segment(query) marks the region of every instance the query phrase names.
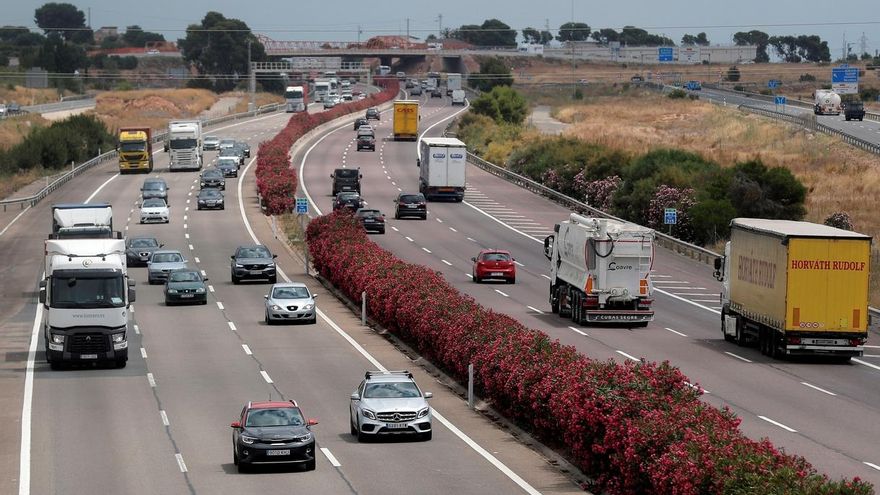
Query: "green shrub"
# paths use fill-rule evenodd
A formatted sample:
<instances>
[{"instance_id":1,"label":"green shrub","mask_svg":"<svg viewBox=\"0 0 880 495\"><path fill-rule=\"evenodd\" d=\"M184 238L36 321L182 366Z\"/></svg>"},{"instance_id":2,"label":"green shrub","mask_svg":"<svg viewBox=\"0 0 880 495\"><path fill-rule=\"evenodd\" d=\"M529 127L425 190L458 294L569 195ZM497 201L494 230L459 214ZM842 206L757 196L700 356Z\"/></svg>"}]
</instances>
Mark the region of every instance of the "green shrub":
<instances>
[{"instance_id":1,"label":"green shrub","mask_svg":"<svg viewBox=\"0 0 880 495\"><path fill-rule=\"evenodd\" d=\"M471 112L487 116L491 118L497 123L521 124L525 119L528 113L528 105L524 97L515 90L507 86L495 86L490 92L485 92L472 102L471 107Z\"/></svg>"},{"instance_id":2,"label":"green shrub","mask_svg":"<svg viewBox=\"0 0 880 495\"><path fill-rule=\"evenodd\" d=\"M54 123L48 127L33 129L22 142L0 155L0 172L7 174L30 169L39 166L49 169L55 169L68 166L72 162L80 163L97 155L99 149L105 151L113 148L115 140L100 120L93 116L77 115Z\"/></svg>"},{"instance_id":3,"label":"green shrub","mask_svg":"<svg viewBox=\"0 0 880 495\"><path fill-rule=\"evenodd\" d=\"M799 80L801 82L812 82L816 81L816 77L814 75L807 73L800 75Z\"/></svg>"},{"instance_id":4,"label":"green shrub","mask_svg":"<svg viewBox=\"0 0 880 495\"><path fill-rule=\"evenodd\" d=\"M680 89L675 89L671 91L670 91L668 95L667 96L672 99L683 99L687 97L687 93L684 90Z\"/></svg>"},{"instance_id":5,"label":"green shrub","mask_svg":"<svg viewBox=\"0 0 880 495\"><path fill-rule=\"evenodd\" d=\"M745 90L744 86L740 85L735 85L733 88L734 91L744 92Z\"/></svg>"}]
</instances>

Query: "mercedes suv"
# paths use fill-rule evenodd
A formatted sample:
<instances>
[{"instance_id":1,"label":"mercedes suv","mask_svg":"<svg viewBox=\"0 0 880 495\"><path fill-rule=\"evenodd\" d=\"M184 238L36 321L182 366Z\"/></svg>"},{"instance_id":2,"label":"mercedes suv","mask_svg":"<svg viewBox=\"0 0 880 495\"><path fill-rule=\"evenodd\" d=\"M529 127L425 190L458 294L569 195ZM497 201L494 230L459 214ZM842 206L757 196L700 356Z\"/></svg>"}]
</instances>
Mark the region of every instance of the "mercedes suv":
<instances>
[{"instance_id":1,"label":"mercedes suv","mask_svg":"<svg viewBox=\"0 0 880 495\"><path fill-rule=\"evenodd\" d=\"M432 397L432 392L422 392L409 371L367 371L363 380L350 397L350 423L351 433L361 442L369 438L384 434L414 434L426 440L432 439L432 416L431 409L426 400Z\"/></svg>"}]
</instances>

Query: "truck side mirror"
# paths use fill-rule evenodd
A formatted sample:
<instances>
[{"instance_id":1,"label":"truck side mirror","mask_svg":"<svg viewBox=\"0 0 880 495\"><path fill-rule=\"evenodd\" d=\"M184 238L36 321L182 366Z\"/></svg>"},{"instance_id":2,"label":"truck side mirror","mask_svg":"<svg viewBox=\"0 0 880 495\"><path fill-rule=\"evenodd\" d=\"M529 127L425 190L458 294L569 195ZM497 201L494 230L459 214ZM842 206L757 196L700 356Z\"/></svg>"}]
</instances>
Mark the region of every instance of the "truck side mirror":
<instances>
[{"instance_id":1,"label":"truck side mirror","mask_svg":"<svg viewBox=\"0 0 880 495\"><path fill-rule=\"evenodd\" d=\"M716 271L717 271L721 270L722 264L722 259L720 258L716 258L714 261L714 267Z\"/></svg>"},{"instance_id":2,"label":"truck side mirror","mask_svg":"<svg viewBox=\"0 0 880 495\"><path fill-rule=\"evenodd\" d=\"M420 160L421 159L417 158L417 167L420 167Z\"/></svg>"},{"instance_id":3,"label":"truck side mirror","mask_svg":"<svg viewBox=\"0 0 880 495\"><path fill-rule=\"evenodd\" d=\"M39 301L41 304L45 304L47 299L46 292L47 282L44 280L39 282Z\"/></svg>"},{"instance_id":4,"label":"truck side mirror","mask_svg":"<svg viewBox=\"0 0 880 495\"><path fill-rule=\"evenodd\" d=\"M552 252L554 241L554 236L551 235L546 237L544 241L544 254L547 259L552 259Z\"/></svg>"},{"instance_id":5,"label":"truck side mirror","mask_svg":"<svg viewBox=\"0 0 880 495\"><path fill-rule=\"evenodd\" d=\"M136 302L136 291L135 287L132 285L128 287L128 300L129 304L132 303Z\"/></svg>"}]
</instances>

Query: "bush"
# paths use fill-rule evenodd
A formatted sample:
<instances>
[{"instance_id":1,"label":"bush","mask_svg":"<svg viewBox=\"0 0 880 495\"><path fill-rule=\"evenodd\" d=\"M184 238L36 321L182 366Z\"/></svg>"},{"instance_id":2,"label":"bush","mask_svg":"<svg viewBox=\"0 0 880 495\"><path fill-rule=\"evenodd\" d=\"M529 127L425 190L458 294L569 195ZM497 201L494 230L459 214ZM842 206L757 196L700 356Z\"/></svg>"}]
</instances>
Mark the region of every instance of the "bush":
<instances>
[{"instance_id":1,"label":"bush","mask_svg":"<svg viewBox=\"0 0 880 495\"><path fill-rule=\"evenodd\" d=\"M845 212L836 212L831 215L825 219L823 223L829 226L845 230L853 231L854 229L851 218L849 214Z\"/></svg>"},{"instance_id":2,"label":"bush","mask_svg":"<svg viewBox=\"0 0 880 495\"><path fill-rule=\"evenodd\" d=\"M100 120L93 116L77 115L53 123L47 127L34 129L25 137L23 141L0 156L0 172L8 174L41 166L47 169L56 169L69 166L71 162L80 163L97 155L99 150L104 151L112 149L115 145L115 139Z\"/></svg>"},{"instance_id":3,"label":"bush","mask_svg":"<svg viewBox=\"0 0 880 495\"><path fill-rule=\"evenodd\" d=\"M799 80L801 82L814 82L816 81L816 77L814 75L807 73L800 75Z\"/></svg>"},{"instance_id":4,"label":"bush","mask_svg":"<svg viewBox=\"0 0 880 495\"><path fill-rule=\"evenodd\" d=\"M674 89L669 92L667 96L671 99L683 99L687 97L687 92L681 89Z\"/></svg>"},{"instance_id":5,"label":"bush","mask_svg":"<svg viewBox=\"0 0 880 495\"><path fill-rule=\"evenodd\" d=\"M734 91L742 92L746 91L745 90L744 86L740 85L734 85L733 88Z\"/></svg>"},{"instance_id":6,"label":"bush","mask_svg":"<svg viewBox=\"0 0 880 495\"><path fill-rule=\"evenodd\" d=\"M736 65L729 67L725 76L725 80L731 82L737 82L741 79L741 75L740 71Z\"/></svg>"},{"instance_id":7,"label":"bush","mask_svg":"<svg viewBox=\"0 0 880 495\"><path fill-rule=\"evenodd\" d=\"M871 87L866 87L862 86L860 89L859 96L862 101L876 101L880 95L880 89Z\"/></svg>"},{"instance_id":8,"label":"bush","mask_svg":"<svg viewBox=\"0 0 880 495\"><path fill-rule=\"evenodd\" d=\"M576 100L582 100L584 97L583 91L579 88L576 88L573 94L573 99Z\"/></svg>"},{"instance_id":9,"label":"bush","mask_svg":"<svg viewBox=\"0 0 880 495\"><path fill-rule=\"evenodd\" d=\"M485 115L493 119L497 123L521 124L525 119L528 113L528 105L525 99L516 91L508 86L495 86L491 91L482 93L471 105L471 112L478 114Z\"/></svg>"}]
</instances>

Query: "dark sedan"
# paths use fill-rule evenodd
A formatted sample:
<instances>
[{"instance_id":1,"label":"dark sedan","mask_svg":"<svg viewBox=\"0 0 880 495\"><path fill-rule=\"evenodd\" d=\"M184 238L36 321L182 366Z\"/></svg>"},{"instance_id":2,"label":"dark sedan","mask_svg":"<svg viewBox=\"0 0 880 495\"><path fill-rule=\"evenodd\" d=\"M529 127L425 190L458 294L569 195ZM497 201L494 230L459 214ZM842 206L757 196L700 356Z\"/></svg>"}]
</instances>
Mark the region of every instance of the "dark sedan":
<instances>
[{"instance_id":1,"label":"dark sedan","mask_svg":"<svg viewBox=\"0 0 880 495\"><path fill-rule=\"evenodd\" d=\"M419 217L423 220L427 218L427 212L426 199L424 195L420 193L401 193L395 200L395 219L399 219L405 216L415 216Z\"/></svg>"},{"instance_id":2,"label":"dark sedan","mask_svg":"<svg viewBox=\"0 0 880 495\"><path fill-rule=\"evenodd\" d=\"M238 177L238 168L236 162L227 160L221 160L217 162L216 168L222 172L224 178L234 178Z\"/></svg>"},{"instance_id":3,"label":"dark sedan","mask_svg":"<svg viewBox=\"0 0 880 495\"><path fill-rule=\"evenodd\" d=\"M126 263L128 267L137 266L146 266L153 252L165 246L154 237L131 237L126 240Z\"/></svg>"},{"instance_id":4,"label":"dark sedan","mask_svg":"<svg viewBox=\"0 0 880 495\"><path fill-rule=\"evenodd\" d=\"M341 192L337 194L333 204L333 211L344 208L347 208L354 211L364 206L364 201L357 192L353 192Z\"/></svg>"},{"instance_id":5,"label":"dark sedan","mask_svg":"<svg viewBox=\"0 0 880 495\"><path fill-rule=\"evenodd\" d=\"M355 213L356 218L360 221L366 232L374 231L384 235L385 232L385 215L380 212L382 211L375 209L360 208Z\"/></svg>"},{"instance_id":6,"label":"dark sedan","mask_svg":"<svg viewBox=\"0 0 880 495\"><path fill-rule=\"evenodd\" d=\"M208 281L208 277L202 278L198 271L190 270L178 270L170 273L166 282L164 291L166 305L191 303L203 305L207 303L207 290L205 282Z\"/></svg>"},{"instance_id":7,"label":"dark sedan","mask_svg":"<svg viewBox=\"0 0 880 495\"><path fill-rule=\"evenodd\" d=\"M243 141L237 141L236 143L236 147L240 148L243 152L245 157L250 159L251 155L251 151L250 146L247 142Z\"/></svg>"},{"instance_id":8,"label":"dark sedan","mask_svg":"<svg viewBox=\"0 0 880 495\"><path fill-rule=\"evenodd\" d=\"M218 188L224 191L225 187L225 179L222 172L219 169L214 168L203 171L200 178L200 188Z\"/></svg>"},{"instance_id":9,"label":"dark sedan","mask_svg":"<svg viewBox=\"0 0 880 495\"><path fill-rule=\"evenodd\" d=\"M212 188L204 188L199 191L197 198L197 210L208 209L216 209L225 210L225 200L223 194L220 190Z\"/></svg>"},{"instance_id":10,"label":"dark sedan","mask_svg":"<svg viewBox=\"0 0 880 495\"><path fill-rule=\"evenodd\" d=\"M369 121L365 118L359 118L355 120L353 130L357 131L360 127L365 125L369 125Z\"/></svg>"}]
</instances>

